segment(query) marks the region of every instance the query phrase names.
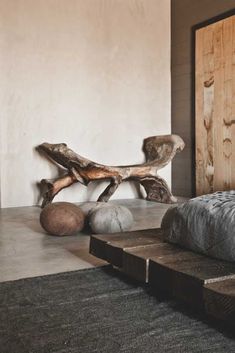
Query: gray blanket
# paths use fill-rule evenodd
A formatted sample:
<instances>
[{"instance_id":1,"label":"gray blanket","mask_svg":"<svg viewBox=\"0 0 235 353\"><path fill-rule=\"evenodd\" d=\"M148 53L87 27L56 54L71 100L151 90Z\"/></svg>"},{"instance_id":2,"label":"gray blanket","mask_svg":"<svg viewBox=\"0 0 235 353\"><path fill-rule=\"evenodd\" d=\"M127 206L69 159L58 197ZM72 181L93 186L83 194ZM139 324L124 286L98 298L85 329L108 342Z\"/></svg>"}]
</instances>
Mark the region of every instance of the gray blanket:
<instances>
[{"instance_id":1,"label":"gray blanket","mask_svg":"<svg viewBox=\"0 0 235 353\"><path fill-rule=\"evenodd\" d=\"M165 240L170 242L175 243L192 250L201 253L220 259L231 261L235 261L235 190L231 191L217 192L213 194L201 196L190 200L178 206L169 209L164 216L162 222L162 227L164 231Z\"/></svg>"}]
</instances>

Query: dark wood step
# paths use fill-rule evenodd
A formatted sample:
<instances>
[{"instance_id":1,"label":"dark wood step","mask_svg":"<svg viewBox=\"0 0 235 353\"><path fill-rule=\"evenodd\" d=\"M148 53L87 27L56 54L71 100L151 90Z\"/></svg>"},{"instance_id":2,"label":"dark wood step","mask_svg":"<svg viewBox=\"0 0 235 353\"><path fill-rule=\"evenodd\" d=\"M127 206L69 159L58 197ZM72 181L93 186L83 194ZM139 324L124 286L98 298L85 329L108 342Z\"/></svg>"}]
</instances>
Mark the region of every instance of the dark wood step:
<instances>
[{"instance_id":1,"label":"dark wood step","mask_svg":"<svg viewBox=\"0 0 235 353\"><path fill-rule=\"evenodd\" d=\"M123 272L136 279L150 284L155 291L176 297L192 305L206 310L208 314L221 319L235 322L235 264L210 258L206 256L198 254L175 245L164 242L161 229L157 228L130 232L101 235L92 235L90 243L90 253L109 262L114 266L119 267Z\"/></svg>"},{"instance_id":2,"label":"dark wood step","mask_svg":"<svg viewBox=\"0 0 235 353\"><path fill-rule=\"evenodd\" d=\"M149 262L149 283L157 290L165 292L181 299L189 303L200 307L204 306L203 293L203 288L205 284L221 281L225 279L235 278L235 264L223 261L216 260L205 256L194 253L190 251L184 251L186 252L160 258L151 258Z\"/></svg>"},{"instance_id":3,"label":"dark wood step","mask_svg":"<svg viewBox=\"0 0 235 353\"><path fill-rule=\"evenodd\" d=\"M169 257L179 253L185 253L185 250L179 247L169 244L162 241L157 244L151 245L147 245L142 247L138 247L129 249L125 249L123 253L123 264L122 268L124 272L137 280L147 283L148 282L149 264L149 259L159 259Z\"/></svg>"},{"instance_id":4,"label":"dark wood step","mask_svg":"<svg viewBox=\"0 0 235 353\"><path fill-rule=\"evenodd\" d=\"M129 232L108 234L104 235L92 235L90 241L90 253L97 257L98 257L109 262L113 265L122 268L123 258L123 251L128 248L133 248L147 245L152 244L156 244L162 241L162 231L158 228L154 229L151 229Z\"/></svg>"},{"instance_id":5,"label":"dark wood step","mask_svg":"<svg viewBox=\"0 0 235 353\"><path fill-rule=\"evenodd\" d=\"M225 320L234 324L235 322L235 279L227 279L227 280L206 284L204 287L204 297L205 309L208 314L215 317L219 319Z\"/></svg>"}]
</instances>

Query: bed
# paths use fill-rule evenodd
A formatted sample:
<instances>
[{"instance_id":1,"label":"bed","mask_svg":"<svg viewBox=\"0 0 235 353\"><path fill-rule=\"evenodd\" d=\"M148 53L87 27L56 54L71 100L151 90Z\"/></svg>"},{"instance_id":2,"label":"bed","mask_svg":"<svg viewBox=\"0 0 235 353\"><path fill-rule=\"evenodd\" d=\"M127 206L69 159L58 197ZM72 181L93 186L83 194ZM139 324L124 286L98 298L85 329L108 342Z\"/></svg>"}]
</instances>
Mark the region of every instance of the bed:
<instances>
[{"instance_id":1,"label":"bed","mask_svg":"<svg viewBox=\"0 0 235 353\"><path fill-rule=\"evenodd\" d=\"M166 213L163 218L161 226L163 230L164 238L168 242L180 245L193 251L200 253L219 259L230 261L235 261L235 190L219 192L194 198L178 206L170 208Z\"/></svg>"}]
</instances>

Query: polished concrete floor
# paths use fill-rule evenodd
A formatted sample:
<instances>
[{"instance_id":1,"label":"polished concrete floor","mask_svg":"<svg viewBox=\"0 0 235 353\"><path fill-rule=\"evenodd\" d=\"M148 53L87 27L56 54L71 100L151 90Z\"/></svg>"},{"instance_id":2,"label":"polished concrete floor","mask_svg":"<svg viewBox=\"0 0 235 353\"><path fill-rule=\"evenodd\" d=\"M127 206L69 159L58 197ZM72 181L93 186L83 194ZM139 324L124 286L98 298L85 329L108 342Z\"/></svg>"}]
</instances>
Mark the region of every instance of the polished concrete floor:
<instances>
[{"instance_id":1,"label":"polished concrete floor","mask_svg":"<svg viewBox=\"0 0 235 353\"><path fill-rule=\"evenodd\" d=\"M39 221L39 217L41 209L38 207L23 207L19 208L0 209L0 282L55 273L95 267L106 263L89 254L89 235L84 233L80 233L74 236L60 237L51 236L45 233L41 227ZM138 199L136 200L121 200L111 201L111 203L120 204L129 208L133 214L134 219L133 230L152 228L159 227L163 216L165 212L171 205L163 204ZM185 200L179 197L179 203Z\"/></svg>"}]
</instances>

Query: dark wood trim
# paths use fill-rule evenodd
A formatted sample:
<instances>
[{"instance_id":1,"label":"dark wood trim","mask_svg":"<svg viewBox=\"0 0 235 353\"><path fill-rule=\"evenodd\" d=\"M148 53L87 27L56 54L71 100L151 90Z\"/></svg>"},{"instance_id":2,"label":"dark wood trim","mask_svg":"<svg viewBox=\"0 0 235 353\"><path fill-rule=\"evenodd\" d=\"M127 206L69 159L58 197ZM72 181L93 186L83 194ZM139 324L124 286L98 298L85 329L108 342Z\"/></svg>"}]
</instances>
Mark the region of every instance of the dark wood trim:
<instances>
[{"instance_id":1,"label":"dark wood trim","mask_svg":"<svg viewBox=\"0 0 235 353\"><path fill-rule=\"evenodd\" d=\"M211 18L201 22L193 26L192 25L192 29L195 33L195 31L201 28L209 25L224 19L232 16L235 15L235 6L234 9L227 11L219 15L215 16Z\"/></svg>"}]
</instances>

